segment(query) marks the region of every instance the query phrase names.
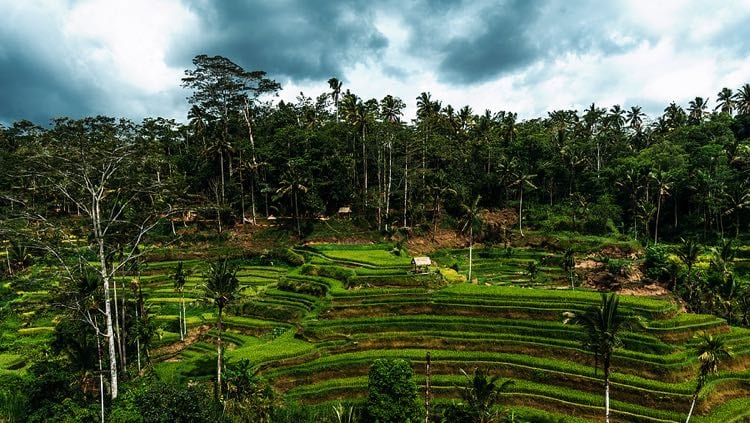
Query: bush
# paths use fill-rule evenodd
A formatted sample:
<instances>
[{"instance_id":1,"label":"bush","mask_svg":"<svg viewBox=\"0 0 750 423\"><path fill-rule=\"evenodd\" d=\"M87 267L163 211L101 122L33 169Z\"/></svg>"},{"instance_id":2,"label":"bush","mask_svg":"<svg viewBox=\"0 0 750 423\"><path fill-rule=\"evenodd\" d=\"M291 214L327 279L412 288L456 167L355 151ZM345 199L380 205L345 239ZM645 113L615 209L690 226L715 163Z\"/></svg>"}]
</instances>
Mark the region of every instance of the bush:
<instances>
[{"instance_id":1,"label":"bush","mask_svg":"<svg viewBox=\"0 0 750 423\"><path fill-rule=\"evenodd\" d=\"M644 259L645 271L645 275L649 278L659 281L665 281L669 279L669 271L670 267L669 254L669 250L663 245L656 244L656 245L647 246Z\"/></svg>"},{"instance_id":2,"label":"bush","mask_svg":"<svg viewBox=\"0 0 750 423\"><path fill-rule=\"evenodd\" d=\"M416 422L420 420L423 414L417 395L417 389L412 368L408 361L401 359L390 360L386 359L376 359L370 367L368 378L368 395L367 410L372 420L382 423L399 423L409 420Z\"/></svg>"},{"instance_id":3,"label":"bush","mask_svg":"<svg viewBox=\"0 0 750 423\"><path fill-rule=\"evenodd\" d=\"M298 280L292 280L285 278L281 278L277 285L278 289L285 291L310 295L318 297L324 297L327 292L327 287L324 285L310 281Z\"/></svg>"},{"instance_id":4,"label":"bush","mask_svg":"<svg viewBox=\"0 0 750 423\"><path fill-rule=\"evenodd\" d=\"M134 423L149 422L160 423L185 422L183 423L204 422L209 423L225 421L222 417L220 408L212 401L213 395L201 385L187 386L179 386L157 381L145 379L140 379L138 384L131 386L113 404L110 421L114 423Z\"/></svg>"}]
</instances>

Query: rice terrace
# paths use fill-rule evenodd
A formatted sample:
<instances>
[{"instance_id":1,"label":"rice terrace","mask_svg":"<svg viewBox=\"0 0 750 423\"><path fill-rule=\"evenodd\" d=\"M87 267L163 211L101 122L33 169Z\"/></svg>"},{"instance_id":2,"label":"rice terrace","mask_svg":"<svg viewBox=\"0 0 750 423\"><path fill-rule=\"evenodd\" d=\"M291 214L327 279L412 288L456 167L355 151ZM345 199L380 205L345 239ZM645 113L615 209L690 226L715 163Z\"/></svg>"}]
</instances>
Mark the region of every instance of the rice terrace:
<instances>
[{"instance_id":1,"label":"rice terrace","mask_svg":"<svg viewBox=\"0 0 750 423\"><path fill-rule=\"evenodd\" d=\"M581 423L585 422L750 423L750 100L747 2L510 2L290 2L156 0L48 2L0 0L0 325L0 423L243 423Z\"/></svg>"}]
</instances>

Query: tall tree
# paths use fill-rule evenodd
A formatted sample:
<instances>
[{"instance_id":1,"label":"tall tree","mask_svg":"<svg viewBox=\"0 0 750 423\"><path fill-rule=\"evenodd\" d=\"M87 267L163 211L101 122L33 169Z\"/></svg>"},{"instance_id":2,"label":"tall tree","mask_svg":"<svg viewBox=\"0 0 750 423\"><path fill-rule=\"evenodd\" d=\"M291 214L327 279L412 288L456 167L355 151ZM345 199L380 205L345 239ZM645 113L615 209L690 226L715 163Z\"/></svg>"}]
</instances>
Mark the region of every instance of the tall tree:
<instances>
[{"instance_id":1,"label":"tall tree","mask_svg":"<svg viewBox=\"0 0 750 423\"><path fill-rule=\"evenodd\" d=\"M610 423L610 377L612 356L615 350L622 345L621 334L630 324L629 318L619 310L619 297L614 293L609 294L601 293L601 304L591 307L583 314L573 314L569 321L583 327L586 337L583 343L584 347L593 353L595 358L595 370L601 362L604 375L605 401L605 422Z\"/></svg>"},{"instance_id":2,"label":"tall tree","mask_svg":"<svg viewBox=\"0 0 750 423\"><path fill-rule=\"evenodd\" d=\"M706 110L708 106L708 99L704 99L701 97L695 97L695 99L689 102L688 116L691 123L698 124L702 122L707 113Z\"/></svg>"},{"instance_id":3,"label":"tall tree","mask_svg":"<svg viewBox=\"0 0 750 423\"><path fill-rule=\"evenodd\" d=\"M221 333L222 335L222 321L224 308L236 299L240 290L240 286L239 281L236 275L237 271L237 267L231 264L225 259L218 261L209 263L207 272L204 277L203 294L205 299L212 302L218 309L217 320L217 390L220 398L221 396L222 382L222 359L223 353Z\"/></svg>"},{"instance_id":4,"label":"tall tree","mask_svg":"<svg viewBox=\"0 0 750 423\"><path fill-rule=\"evenodd\" d=\"M522 172L514 175L514 179L510 185L518 187L519 193L519 214L518 218L519 222L519 232L522 238L524 235L522 228L523 216L523 194L525 188L534 189L538 188L533 184L533 178L537 176L534 174L529 174Z\"/></svg>"},{"instance_id":5,"label":"tall tree","mask_svg":"<svg viewBox=\"0 0 750 423\"><path fill-rule=\"evenodd\" d=\"M469 233L469 259L468 278L468 282L472 283L472 267L473 251L474 229L475 225L481 222L480 215L479 217L480 212L479 203L481 199L481 196L477 196L474 201L469 204L462 204L462 207L464 215L465 223L463 227L464 232L468 227Z\"/></svg>"},{"instance_id":6,"label":"tall tree","mask_svg":"<svg viewBox=\"0 0 750 423\"><path fill-rule=\"evenodd\" d=\"M111 395L114 400L118 394L117 346L111 298L113 292L111 288L115 275L126 268L143 254L138 248L144 237L158 222L159 214L154 193L160 189L160 184L151 177L154 173L147 171L149 153L136 143L135 126L128 121L116 121L110 118L98 117L79 120L58 119L49 134L50 142L41 146L33 158L34 167L49 190L71 202L85 216L83 228L89 232L90 248L97 259L99 273L104 295L104 318L109 351ZM41 241L39 246L62 259L63 253L45 241ZM44 220L39 223L43 225L50 223Z\"/></svg>"},{"instance_id":7,"label":"tall tree","mask_svg":"<svg viewBox=\"0 0 750 423\"><path fill-rule=\"evenodd\" d=\"M386 145L388 157L387 162L387 176L384 175L385 183L384 197L385 219L385 227L387 231L390 223L390 202L392 190L393 172L393 149L396 129L401 126L401 118L405 104L400 98L387 95L380 101L380 108L381 118L386 125L387 138ZM407 186L407 182L404 178L405 190Z\"/></svg>"},{"instance_id":8,"label":"tall tree","mask_svg":"<svg viewBox=\"0 0 750 423\"><path fill-rule=\"evenodd\" d=\"M501 394L509 388L515 382L509 379L501 381L499 376L490 376L489 371L485 369L475 368L471 375L462 369L459 369L465 378L465 386L460 389L461 396L465 403L466 412L473 422L480 423L489 423L498 421L497 411L493 411L493 407L499 402Z\"/></svg>"},{"instance_id":9,"label":"tall tree","mask_svg":"<svg viewBox=\"0 0 750 423\"><path fill-rule=\"evenodd\" d=\"M731 350L722 339L714 337L713 335L704 332L697 335L698 343L694 349L698 356L699 369L696 388L694 392L690 409L685 422L689 423L691 417L699 394L706 382L709 375L716 374L719 366L722 361L731 358Z\"/></svg>"},{"instance_id":10,"label":"tall tree","mask_svg":"<svg viewBox=\"0 0 750 423\"><path fill-rule=\"evenodd\" d=\"M719 110L723 113L731 115L735 108L734 94L731 88L724 87L717 95L717 104L714 110Z\"/></svg>"},{"instance_id":11,"label":"tall tree","mask_svg":"<svg viewBox=\"0 0 750 423\"><path fill-rule=\"evenodd\" d=\"M337 124L339 121L339 98L341 91L342 86L342 82L336 78L332 77L327 81L331 90L332 90L331 94L333 98L334 102L335 112L335 117Z\"/></svg>"},{"instance_id":12,"label":"tall tree","mask_svg":"<svg viewBox=\"0 0 750 423\"><path fill-rule=\"evenodd\" d=\"M745 83L734 95L734 99L737 112L744 115L750 115L750 83Z\"/></svg>"},{"instance_id":13,"label":"tall tree","mask_svg":"<svg viewBox=\"0 0 750 423\"><path fill-rule=\"evenodd\" d=\"M183 262L179 261L172 276L174 287L180 294L179 319L180 340L183 340L187 332L184 295L184 288L188 277L188 273L184 268Z\"/></svg>"},{"instance_id":14,"label":"tall tree","mask_svg":"<svg viewBox=\"0 0 750 423\"><path fill-rule=\"evenodd\" d=\"M214 143L222 153L226 152L231 144L230 133L230 125L246 106L248 97L254 99L263 94L275 93L280 89L280 85L272 79L266 78L265 71L247 71L229 59L221 56L215 56L211 57L204 54L197 56L193 59L194 69L185 70L185 75L182 79L182 86L194 91L188 99L190 104L199 106L201 111L206 115L218 121L220 128L219 140ZM223 154L221 161L222 168L221 173L222 182L221 189L221 198L223 203L225 195L225 188L223 162Z\"/></svg>"}]
</instances>

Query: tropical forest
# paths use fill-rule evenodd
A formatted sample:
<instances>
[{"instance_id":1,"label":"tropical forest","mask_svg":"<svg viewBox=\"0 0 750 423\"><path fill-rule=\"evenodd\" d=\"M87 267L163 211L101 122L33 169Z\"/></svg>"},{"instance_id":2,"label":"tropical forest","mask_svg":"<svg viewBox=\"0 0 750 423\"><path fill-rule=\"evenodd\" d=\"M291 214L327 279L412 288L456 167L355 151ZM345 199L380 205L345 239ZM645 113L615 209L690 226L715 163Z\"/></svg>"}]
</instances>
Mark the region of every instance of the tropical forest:
<instances>
[{"instance_id":1,"label":"tropical forest","mask_svg":"<svg viewBox=\"0 0 750 423\"><path fill-rule=\"evenodd\" d=\"M20 120L0 126L0 422L326 422L330 423L479 422L750 422L750 84L699 93L685 105L667 101L651 116L638 104L591 104L583 110L556 110L524 120L511 110L474 110L470 104L449 104L427 91L414 98L361 97L335 76L313 93L300 92L295 101L279 99L281 84L264 71L246 69L224 56L197 55L176 84L188 99L184 122L154 116L138 121L109 116L59 117L47 122Z\"/></svg>"}]
</instances>

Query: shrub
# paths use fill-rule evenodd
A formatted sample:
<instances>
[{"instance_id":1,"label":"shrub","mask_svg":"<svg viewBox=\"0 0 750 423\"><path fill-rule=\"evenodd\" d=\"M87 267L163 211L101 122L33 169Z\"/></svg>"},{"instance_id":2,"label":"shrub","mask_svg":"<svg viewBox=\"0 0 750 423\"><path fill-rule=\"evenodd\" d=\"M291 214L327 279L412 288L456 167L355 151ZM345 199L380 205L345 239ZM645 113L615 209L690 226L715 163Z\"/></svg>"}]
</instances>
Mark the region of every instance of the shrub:
<instances>
[{"instance_id":1,"label":"shrub","mask_svg":"<svg viewBox=\"0 0 750 423\"><path fill-rule=\"evenodd\" d=\"M412 368L408 361L401 359L390 360L386 359L376 359L370 368L368 376L368 395L367 410L372 419L381 423L399 423L409 420L416 422L420 420L423 412L418 401L417 389Z\"/></svg>"},{"instance_id":2,"label":"shrub","mask_svg":"<svg viewBox=\"0 0 750 423\"><path fill-rule=\"evenodd\" d=\"M204 422L209 423L225 421L221 416L221 411L213 401L211 393L201 385L178 386L148 379L140 379L139 384L129 387L124 394L119 397L113 405L110 421L118 423L162 422L166 423L179 422Z\"/></svg>"},{"instance_id":3,"label":"shrub","mask_svg":"<svg viewBox=\"0 0 750 423\"><path fill-rule=\"evenodd\" d=\"M670 266L669 255L669 250L663 245L656 244L656 245L647 246L644 259L645 271L645 275L652 279L660 281L666 281L669 277L669 270Z\"/></svg>"},{"instance_id":4,"label":"shrub","mask_svg":"<svg viewBox=\"0 0 750 423\"><path fill-rule=\"evenodd\" d=\"M292 280L285 278L281 278L277 285L278 289L285 291L310 295L318 297L324 297L327 292L327 287L324 285L310 281L300 280Z\"/></svg>"}]
</instances>

